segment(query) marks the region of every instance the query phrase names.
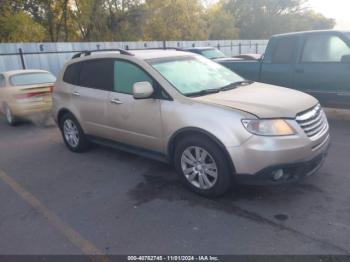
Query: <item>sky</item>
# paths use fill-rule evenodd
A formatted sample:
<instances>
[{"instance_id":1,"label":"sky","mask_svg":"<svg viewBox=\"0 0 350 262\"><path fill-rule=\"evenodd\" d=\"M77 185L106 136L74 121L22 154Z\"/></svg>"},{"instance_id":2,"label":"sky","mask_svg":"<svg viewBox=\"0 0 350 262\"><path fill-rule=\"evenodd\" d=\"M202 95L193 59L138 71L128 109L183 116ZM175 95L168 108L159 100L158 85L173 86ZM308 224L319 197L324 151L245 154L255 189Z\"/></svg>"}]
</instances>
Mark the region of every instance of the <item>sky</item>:
<instances>
[{"instance_id":1,"label":"sky","mask_svg":"<svg viewBox=\"0 0 350 262\"><path fill-rule=\"evenodd\" d=\"M309 0L306 6L311 8L318 12L323 14L327 17L330 17L336 19L337 23L335 29L344 30L350 30L350 0Z\"/></svg>"}]
</instances>

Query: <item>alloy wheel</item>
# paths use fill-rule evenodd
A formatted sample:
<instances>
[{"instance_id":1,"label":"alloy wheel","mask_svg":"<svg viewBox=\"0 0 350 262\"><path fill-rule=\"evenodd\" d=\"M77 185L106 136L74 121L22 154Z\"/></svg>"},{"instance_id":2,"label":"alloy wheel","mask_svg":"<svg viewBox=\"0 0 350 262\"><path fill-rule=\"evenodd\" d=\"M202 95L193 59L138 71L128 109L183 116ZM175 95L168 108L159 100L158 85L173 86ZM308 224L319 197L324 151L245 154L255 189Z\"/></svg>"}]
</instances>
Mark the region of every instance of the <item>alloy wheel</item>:
<instances>
[{"instance_id":1,"label":"alloy wheel","mask_svg":"<svg viewBox=\"0 0 350 262\"><path fill-rule=\"evenodd\" d=\"M218 170L217 165L213 157L204 149L200 147L196 146L192 146L185 149L182 154L181 159L181 165L182 171L187 180L194 186L200 189L208 190L212 188L215 184L217 180L218 176Z\"/></svg>"},{"instance_id":2,"label":"alloy wheel","mask_svg":"<svg viewBox=\"0 0 350 262\"><path fill-rule=\"evenodd\" d=\"M63 129L64 136L67 142L70 146L74 148L78 146L79 144L79 133L78 129L76 125L72 120L68 119L67 118L64 122Z\"/></svg>"}]
</instances>

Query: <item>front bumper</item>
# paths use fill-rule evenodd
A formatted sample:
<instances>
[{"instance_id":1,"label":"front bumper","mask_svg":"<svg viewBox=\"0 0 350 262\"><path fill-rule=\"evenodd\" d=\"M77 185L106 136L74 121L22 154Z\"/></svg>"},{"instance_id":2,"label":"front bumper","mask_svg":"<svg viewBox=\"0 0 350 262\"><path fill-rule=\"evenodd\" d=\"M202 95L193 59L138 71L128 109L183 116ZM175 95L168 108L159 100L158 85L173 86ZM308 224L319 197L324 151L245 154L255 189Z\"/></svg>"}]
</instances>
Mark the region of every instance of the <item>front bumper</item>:
<instances>
[{"instance_id":1,"label":"front bumper","mask_svg":"<svg viewBox=\"0 0 350 262\"><path fill-rule=\"evenodd\" d=\"M235 178L239 183L248 184L277 184L293 182L316 173L322 165L327 154L330 144L330 137L328 128L316 138L311 139L299 129L298 135L285 137L265 137L253 136L239 147L227 148L235 168Z\"/></svg>"},{"instance_id":2,"label":"front bumper","mask_svg":"<svg viewBox=\"0 0 350 262\"><path fill-rule=\"evenodd\" d=\"M312 159L307 161L289 164L284 164L272 166L265 168L254 175L247 175L237 174L236 180L239 184L254 185L273 185L290 183L299 181L307 177L314 175L322 166L325 160L328 153L328 149L330 144L328 144L327 149ZM275 173L282 170L283 174L280 179L275 179Z\"/></svg>"}]
</instances>

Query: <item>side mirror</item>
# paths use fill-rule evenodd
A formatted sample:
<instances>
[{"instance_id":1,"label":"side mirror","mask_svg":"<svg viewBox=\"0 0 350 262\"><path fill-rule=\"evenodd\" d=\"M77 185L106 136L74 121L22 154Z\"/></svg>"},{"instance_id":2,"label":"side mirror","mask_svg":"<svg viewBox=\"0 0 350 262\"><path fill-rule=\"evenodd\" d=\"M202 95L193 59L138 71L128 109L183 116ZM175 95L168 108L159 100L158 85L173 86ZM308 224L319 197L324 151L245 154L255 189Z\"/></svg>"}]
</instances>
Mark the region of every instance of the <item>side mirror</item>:
<instances>
[{"instance_id":1,"label":"side mirror","mask_svg":"<svg viewBox=\"0 0 350 262\"><path fill-rule=\"evenodd\" d=\"M154 89L150 82L144 81L146 82L138 82L134 83L133 88L133 95L135 99L145 99L149 98L153 95L154 91Z\"/></svg>"},{"instance_id":2,"label":"side mirror","mask_svg":"<svg viewBox=\"0 0 350 262\"><path fill-rule=\"evenodd\" d=\"M342 56L341 61L343 63L350 63L350 54L348 55L346 55Z\"/></svg>"}]
</instances>

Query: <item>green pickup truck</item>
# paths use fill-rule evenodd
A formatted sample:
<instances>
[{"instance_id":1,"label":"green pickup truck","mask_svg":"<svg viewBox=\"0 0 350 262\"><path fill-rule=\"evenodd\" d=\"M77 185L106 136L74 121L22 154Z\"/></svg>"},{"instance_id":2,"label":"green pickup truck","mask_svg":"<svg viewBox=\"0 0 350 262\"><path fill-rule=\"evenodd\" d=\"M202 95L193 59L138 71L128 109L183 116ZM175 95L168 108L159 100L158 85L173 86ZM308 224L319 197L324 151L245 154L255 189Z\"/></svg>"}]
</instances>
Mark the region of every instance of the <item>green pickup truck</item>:
<instances>
[{"instance_id":1,"label":"green pickup truck","mask_svg":"<svg viewBox=\"0 0 350 262\"><path fill-rule=\"evenodd\" d=\"M323 105L333 107L350 108L350 32L338 31L311 31L307 32L292 33L273 36L269 42L265 54L260 60L254 61L224 60L219 62L247 79L260 82L282 86L299 90L310 94L318 98Z\"/></svg>"}]
</instances>

